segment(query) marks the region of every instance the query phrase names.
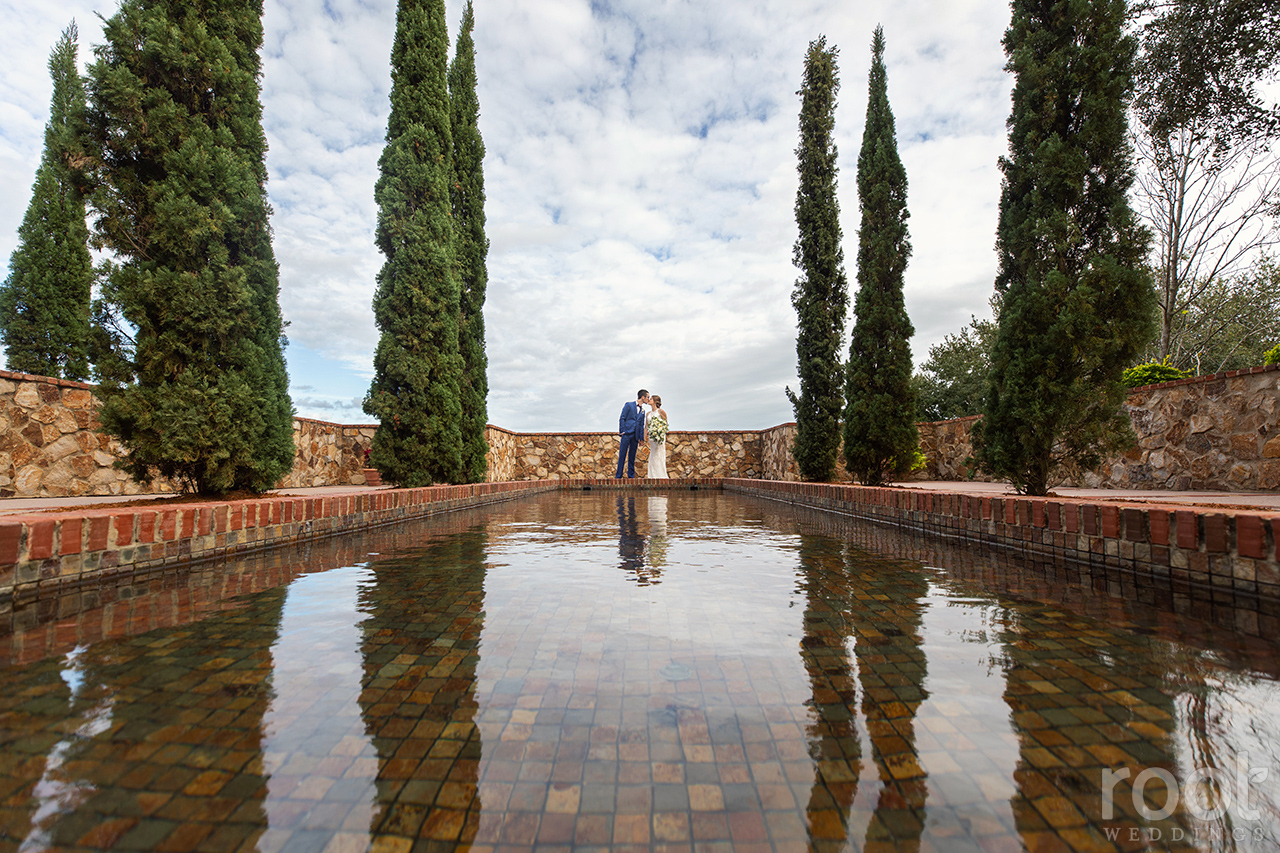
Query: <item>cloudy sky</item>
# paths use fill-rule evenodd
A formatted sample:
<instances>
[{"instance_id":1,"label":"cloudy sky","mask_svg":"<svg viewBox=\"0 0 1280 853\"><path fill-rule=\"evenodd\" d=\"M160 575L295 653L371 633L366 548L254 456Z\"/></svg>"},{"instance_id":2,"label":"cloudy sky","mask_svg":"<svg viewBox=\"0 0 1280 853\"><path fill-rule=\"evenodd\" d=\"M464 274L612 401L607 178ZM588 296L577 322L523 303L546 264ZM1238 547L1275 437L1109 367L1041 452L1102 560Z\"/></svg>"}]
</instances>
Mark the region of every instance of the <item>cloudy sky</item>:
<instances>
[{"instance_id":1,"label":"cloudy sky","mask_svg":"<svg viewBox=\"0 0 1280 853\"><path fill-rule=\"evenodd\" d=\"M836 120L847 273L854 288L858 222L856 164L863 126L872 31L878 22L886 31L889 92L909 181L913 257L906 278L917 365L935 342L989 311L999 173L1011 87L1000 42L1009 8L1002 0L616 0L475 0L481 129L487 149L489 421L515 431L612 431L622 403L642 386L661 394L675 429L759 429L795 419L783 388L796 387L793 243L799 89L807 44L821 34L840 49L841 90ZM370 304L381 256L374 245L374 183L387 120L393 0L266 0L263 93L273 218L293 401L299 415L344 423L368 423L360 408L378 335ZM11 254L40 155L50 93L46 59L60 32L74 17L80 28L81 62L86 65L118 0L0 0L0 258ZM447 0L451 37L455 37L463 2Z\"/></svg>"}]
</instances>

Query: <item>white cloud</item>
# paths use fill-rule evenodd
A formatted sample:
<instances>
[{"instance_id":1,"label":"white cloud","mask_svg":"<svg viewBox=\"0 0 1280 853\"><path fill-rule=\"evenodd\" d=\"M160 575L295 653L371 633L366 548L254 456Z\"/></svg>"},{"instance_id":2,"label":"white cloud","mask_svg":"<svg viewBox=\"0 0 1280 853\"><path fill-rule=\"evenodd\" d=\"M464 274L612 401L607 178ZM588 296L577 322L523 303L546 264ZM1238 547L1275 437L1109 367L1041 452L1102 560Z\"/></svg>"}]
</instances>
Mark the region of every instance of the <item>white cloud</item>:
<instances>
[{"instance_id":1,"label":"white cloud","mask_svg":"<svg viewBox=\"0 0 1280 853\"><path fill-rule=\"evenodd\" d=\"M857 232L856 163L862 128L871 32L878 22L886 28L890 94L909 178L913 259L906 286L918 354L986 309L994 271L994 226L1009 88L1000 41L1009 16L1005 2L680 2L676 0L488 0L477 6L476 44L486 176L490 284L486 308L491 422L516 430L610 430L623 401L642 385L661 394L677 429L760 428L793 419L783 388L796 387L791 265L798 97L805 48L820 33L840 48L842 87L837 117L846 271L854 284ZM275 241L299 414L366 421L354 403L366 383L377 338L370 303L381 258L372 241L377 212L372 193L385 130L395 4L340 0L267 0L263 93ZM0 3L8 22L0 64L0 252L10 253L38 158L48 101L47 53L71 13L81 20L83 58L101 35L89 27L91 2L51 11L37 0ZM462 0L447 0L452 39ZM335 389L320 387L327 371Z\"/></svg>"}]
</instances>

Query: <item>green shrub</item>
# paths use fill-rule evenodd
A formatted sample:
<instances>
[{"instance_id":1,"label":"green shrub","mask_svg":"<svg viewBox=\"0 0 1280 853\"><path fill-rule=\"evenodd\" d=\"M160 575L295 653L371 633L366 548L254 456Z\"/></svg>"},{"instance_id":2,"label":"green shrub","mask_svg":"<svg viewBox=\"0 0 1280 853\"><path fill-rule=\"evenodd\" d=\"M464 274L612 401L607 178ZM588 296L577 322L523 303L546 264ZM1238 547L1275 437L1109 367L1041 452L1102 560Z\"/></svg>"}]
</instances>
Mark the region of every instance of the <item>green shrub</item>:
<instances>
[{"instance_id":1,"label":"green shrub","mask_svg":"<svg viewBox=\"0 0 1280 853\"><path fill-rule=\"evenodd\" d=\"M1130 388L1173 381L1191 376L1191 372L1179 369L1169 364L1167 357L1164 361L1141 364L1123 371L1122 382Z\"/></svg>"},{"instance_id":2,"label":"green shrub","mask_svg":"<svg viewBox=\"0 0 1280 853\"><path fill-rule=\"evenodd\" d=\"M1278 344L1264 354L1264 364L1268 365L1273 364L1280 363L1280 344Z\"/></svg>"}]
</instances>

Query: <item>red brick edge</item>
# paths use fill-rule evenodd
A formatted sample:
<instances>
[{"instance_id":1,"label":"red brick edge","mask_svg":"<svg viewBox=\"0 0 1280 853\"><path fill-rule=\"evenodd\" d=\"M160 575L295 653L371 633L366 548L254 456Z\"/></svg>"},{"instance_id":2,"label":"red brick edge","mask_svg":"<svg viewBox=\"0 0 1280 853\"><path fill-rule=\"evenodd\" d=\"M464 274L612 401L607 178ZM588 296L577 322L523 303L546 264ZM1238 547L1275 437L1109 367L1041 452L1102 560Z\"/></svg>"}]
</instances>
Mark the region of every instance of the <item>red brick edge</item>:
<instances>
[{"instance_id":1,"label":"red brick edge","mask_svg":"<svg viewBox=\"0 0 1280 853\"><path fill-rule=\"evenodd\" d=\"M1233 601L1256 615L1237 618L1238 626L1253 634L1280 630L1280 554L1276 553L1280 530L1280 513L1222 512L1185 506L1130 505L1081 499L967 495L916 488L880 488L846 485L736 479L725 479L724 488L823 509L840 511L897 525L917 527L968 541L994 543L1034 553L1133 570L1159 579L1176 596L1192 597L1205 593Z\"/></svg>"},{"instance_id":2,"label":"red brick edge","mask_svg":"<svg viewBox=\"0 0 1280 853\"><path fill-rule=\"evenodd\" d=\"M54 594L61 586L95 582L118 574L192 562L271 547L306 538L334 535L353 529L390 524L443 511L506 500L522 494L560 488L555 482L516 481L508 482L381 491L321 497L274 496L217 503L178 504L7 516L0 522L0 615L9 611L16 602Z\"/></svg>"},{"instance_id":3,"label":"red brick edge","mask_svg":"<svg viewBox=\"0 0 1280 853\"><path fill-rule=\"evenodd\" d=\"M95 582L122 573L181 564L384 524L540 492L560 490L614 490L725 489L856 514L890 523L924 526L968 540L995 542L1087 561L1107 561L1165 577L1176 591L1206 589L1280 603L1280 559L1277 554L1280 514L1218 512L1180 506L1136 506L1076 499L976 496L926 490L725 478L682 480L629 480L595 479L508 482L381 491L323 497L273 496L241 501L9 516L0 521L0 615L10 610L17 601L54 594L60 586Z\"/></svg>"}]
</instances>

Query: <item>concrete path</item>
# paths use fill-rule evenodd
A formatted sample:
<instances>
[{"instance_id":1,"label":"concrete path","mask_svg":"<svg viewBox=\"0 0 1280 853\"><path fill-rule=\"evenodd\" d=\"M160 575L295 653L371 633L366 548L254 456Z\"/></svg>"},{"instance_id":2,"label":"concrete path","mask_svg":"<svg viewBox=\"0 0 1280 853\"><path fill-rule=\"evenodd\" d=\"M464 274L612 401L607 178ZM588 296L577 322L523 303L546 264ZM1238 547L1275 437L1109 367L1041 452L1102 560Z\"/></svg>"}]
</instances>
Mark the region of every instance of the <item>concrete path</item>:
<instances>
[{"instance_id":1,"label":"concrete path","mask_svg":"<svg viewBox=\"0 0 1280 853\"><path fill-rule=\"evenodd\" d=\"M1280 493L1196 491L1125 490L1058 488L1050 491L1057 496L1117 502L1192 506L1270 512L1280 512ZM133 495L129 496L89 496L54 498L0 498L0 515L37 512L168 497L173 495ZM979 495L1009 496L1015 493L1007 484L966 481L930 481L893 484L900 488ZM329 486L272 490L271 494L318 496L356 494L374 491L386 487L354 486Z\"/></svg>"}]
</instances>

